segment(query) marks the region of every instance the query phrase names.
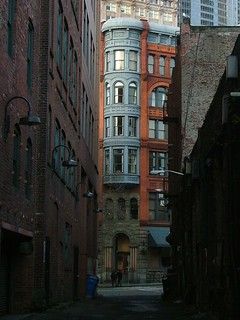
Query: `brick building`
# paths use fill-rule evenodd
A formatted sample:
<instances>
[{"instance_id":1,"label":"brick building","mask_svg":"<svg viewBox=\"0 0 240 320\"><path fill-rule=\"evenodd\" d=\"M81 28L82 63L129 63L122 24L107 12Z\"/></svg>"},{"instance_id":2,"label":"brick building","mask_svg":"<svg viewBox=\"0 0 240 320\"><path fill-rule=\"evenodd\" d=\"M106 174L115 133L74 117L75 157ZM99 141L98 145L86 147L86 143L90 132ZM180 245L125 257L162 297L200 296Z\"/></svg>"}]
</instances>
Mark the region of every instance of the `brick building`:
<instances>
[{"instance_id":1,"label":"brick building","mask_svg":"<svg viewBox=\"0 0 240 320\"><path fill-rule=\"evenodd\" d=\"M123 281L132 282L160 281L162 274L169 265L169 246L165 239L169 231L170 215L166 207L165 196L167 189L167 177L164 170L167 169L168 152L167 126L163 121L165 100L171 80L171 74L175 61L175 34L178 28L170 26L164 26L144 20L138 20L130 18L114 18L104 23L102 27L100 71L99 160L101 206L103 210L99 231L99 273L103 281L110 280L111 269L121 269L123 273ZM153 175L155 170L162 171L162 176Z\"/></svg>"},{"instance_id":2,"label":"brick building","mask_svg":"<svg viewBox=\"0 0 240 320\"><path fill-rule=\"evenodd\" d=\"M237 319L236 312L236 303L239 293L233 283L237 278L237 262L233 264L236 236L231 220L236 222L235 209L231 208L236 201L232 194L234 187L234 169L238 173L234 159L232 146L228 146L229 140L234 139L232 134L237 127L228 131L228 125L222 124L223 108L225 96L229 96L231 91L238 91L236 80L225 81L225 70L227 58L231 53L239 33L239 27L190 27L187 19L182 26L178 42L176 58L176 66L170 91L174 91L176 95L170 95L168 102L168 117L173 120L169 125L169 142L173 144L168 155L173 158L170 168L179 171L183 170L185 174L183 178L173 175L169 179L169 187L170 205L172 209L172 222L170 239L173 250L173 262L178 278L178 292L186 301L196 304L202 312L213 312L218 319ZM229 187L233 183L233 189ZM231 236L231 228L234 235Z\"/></svg>"},{"instance_id":3,"label":"brick building","mask_svg":"<svg viewBox=\"0 0 240 320\"><path fill-rule=\"evenodd\" d=\"M29 1L20 2L13 0L3 0L0 5L1 19L0 74L0 99L2 107L0 113L1 128L0 151L1 155L0 208L1 239L0 282L0 313L18 312L76 298L86 293L86 281L87 273L95 273L96 257L97 252L96 243L97 179L98 175L97 162L98 81L97 62L98 39L97 34L99 20L99 1ZM21 119L30 111L30 118ZM32 121L31 126L25 125L27 120ZM32 122L40 119L41 125ZM91 199L87 196L90 191Z\"/></svg>"}]
</instances>

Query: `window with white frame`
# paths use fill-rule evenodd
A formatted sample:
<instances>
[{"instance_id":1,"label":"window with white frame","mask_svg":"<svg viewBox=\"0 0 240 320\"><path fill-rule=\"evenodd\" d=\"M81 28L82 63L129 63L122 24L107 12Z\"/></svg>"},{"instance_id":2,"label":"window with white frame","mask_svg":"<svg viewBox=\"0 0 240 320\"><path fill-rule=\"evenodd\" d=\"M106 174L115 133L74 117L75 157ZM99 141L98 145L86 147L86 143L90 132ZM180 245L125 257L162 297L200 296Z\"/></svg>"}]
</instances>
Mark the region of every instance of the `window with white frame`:
<instances>
[{"instance_id":1,"label":"window with white frame","mask_svg":"<svg viewBox=\"0 0 240 320\"><path fill-rule=\"evenodd\" d=\"M167 168L167 154L166 152L150 151L149 156L149 173L151 174L152 171L162 171L162 175L164 175L164 172Z\"/></svg>"},{"instance_id":2,"label":"window with white frame","mask_svg":"<svg viewBox=\"0 0 240 320\"><path fill-rule=\"evenodd\" d=\"M123 173L124 171L124 149L113 149L113 173Z\"/></svg>"},{"instance_id":3,"label":"window with white frame","mask_svg":"<svg viewBox=\"0 0 240 320\"><path fill-rule=\"evenodd\" d=\"M106 59L105 62L106 65L105 70L106 72L110 71L110 67L111 59L110 52L106 52L105 59Z\"/></svg>"},{"instance_id":4,"label":"window with white frame","mask_svg":"<svg viewBox=\"0 0 240 320\"><path fill-rule=\"evenodd\" d=\"M148 71L149 73L153 73L154 71L154 55L150 55L152 54L148 55Z\"/></svg>"},{"instance_id":5,"label":"window with white frame","mask_svg":"<svg viewBox=\"0 0 240 320\"><path fill-rule=\"evenodd\" d=\"M110 137L110 117L106 117L105 120L105 137Z\"/></svg>"},{"instance_id":6,"label":"window with white frame","mask_svg":"<svg viewBox=\"0 0 240 320\"><path fill-rule=\"evenodd\" d=\"M132 137L136 137L137 135L137 117L135 117L129 116L128 119L128 136Z\"/></svg>"},{"instance_id":7,"label":"window with white frame","mask_svg":"<svg viewBox=\"0 0 240 320\"><path fill-rule=\"evenodd\" d=\"M106 11L116 12L116 4L115 3L111 3L110 1L110 3L106 5Z\"/></svg>"},{"instance_id":8,"label":"window with white frame","mask_svg":"<svg viewBox=\"0 0 240 320\"><path fill-rule=\"evenodd\" d=\"M149 195L149 220L159 220L163 221L170 222L170 217L168 213L168 211L165 204L166 204L166 198L164 193L154 192L150 192Z\"/></svg>"},{"instance_id":9,"label":"window with white frame","mask_svg":"<svg viewBox=\"0 0 240 320\"><path fill-rule=\"evenodd\" d=\"M121 5L121 12L125 14L131 14L131 6L127 5Z\"/></svg>"},{"instance_id":10,"label":"window with white frame","mask_svg":"<svg viewBox=\"0 0 240 320\"><path fill-rule=\"evenodd\" d=\"M115 82L114 91L114 103L123 103L123 94L124 86L122 82L117 82L116 84Z\"/></svg>"},{"instance_id":11,"label":"window with white frame","mask_svg":"<svg viewBox=\"0 0 240 320\"><path fill-rule=\"evenodd\" d=\"M110 151L109 149L105 149L104 160L104 171L105 175L109 175L110 173Z\"/></svg>"},{"instance_id":12,"label":"window with white frame","mask_svg":"<svg viewBox=\"0 0 240 320\"><path fill-rule=\"evenodd\" d=\"M165 60L166 60L164 56L160 56L159 61L159 71L161 76L164 76L165 74Z\"/></svg>"},{"instance_id":13,"label":"window with white frame","mask_svg":"<svg viewBox=\"0 0 240 320\"><path fill-rule=\"evenodd\" d=\"M125 51L123 50L117 50L115 51L114 52L114 70L124 70L125 66Z\"/></svg>"},{"instance_id":14,"label":"window with white frame","mask_svg":"<svg viewBox=\"0 0 240 320\"><path fill-rule=\"evenodd\" d=\"M136 174L137 172L137 149L128 149L128 173L131 174Z\"/></svg>"},{"instance_id":15,"label":"window with white frame","mask_svg":"<svg viewBox=\"0 0 240 320\"><path fill-rule=\"evenodd\" d=\"M114 126L113 127L113 131L114 129L113 134L115 136L120 136L124 135L124 117L122 116L114 116L113 119Z\"/></svg>"},{"instance_id":16,"label":"window with white frame","mask_svg":"<svg viewBox=\"0 0 240 320\"><path fill-rule=\"evenodd\" d=\"M175 66L175 60L176 59L172 58L170 60L170 76L172 76L173 70Z\"/></svg>"},{"instance_id":17,"label":"window with white frame","mask_svg":"<svg viewBox=\"0 0 240 320\"><path fill-rule=\"evenodd\" d=\"M106 105L109 105L110 103L110 84L108 83L106 83Z\"/></svg>"},{"instance_id":18,"label":"window with white frame","mask_svg":"<svg viewBox=\"0 0 240 320\"><path fill-rule=\"evenodd\" d=\"M156 120L150 119L149 122L149 138L155 139L159 139L163 140L168 138L168 128L167 124L164 124L162 120Z\"/></svg>"},{"instance_id":19,"label":"window with white frame","mask_svg":"<svg viewBox=\"0 0 240 320\"><path fill-rule=\"evenodd\" d=\"M155 107L163 107L164 104L167 99L167 89L162 87L156 87L151 93L150 98L149 105Z\"/></svg>"},{"instance_id":20,"label":"window with white frame","mask_svg":"<svg viewBox=\"0 0 240 320\"><path fill-rule=\"evenodd\" d=\"M137 86L135 82L131 82L129 85L129 104L137 104Z\"/></svg>"},{"instance_id":21,"label":"window with white frame","mask_svg":"<svg viewBox=\"0 0 240 320\"><path fill-rule=\"evenodd\" d=\"M137 71L137 65L138 55L137 51L130 50L129 53L129 70L133 71Z\"/></svg>"}]
</instances>

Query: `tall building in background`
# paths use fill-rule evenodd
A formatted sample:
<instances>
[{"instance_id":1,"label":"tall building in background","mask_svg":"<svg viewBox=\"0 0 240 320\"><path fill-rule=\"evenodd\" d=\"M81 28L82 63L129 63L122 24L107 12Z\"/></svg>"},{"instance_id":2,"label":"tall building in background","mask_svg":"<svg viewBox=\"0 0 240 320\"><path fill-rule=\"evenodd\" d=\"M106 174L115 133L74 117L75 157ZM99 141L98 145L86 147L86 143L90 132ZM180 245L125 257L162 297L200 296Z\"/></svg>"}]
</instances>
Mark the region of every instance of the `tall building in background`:
<instances>
[{"instance_id":1,"label":"tall building in background","mask_svg":"<svg viewBox=\"0 0 240 320\"><path fill-rule=\"evenodd\" d=\"M121 17L127 17L139 19L143 18L149 21L159 23L163 25L168 25L177 26L177 18L178 0L120 0L101 0L101 21L105 21L112 18Z\"/></svg>"},{"instance_id":2,"label":"tall building in background","mask_svg":"<svg viewBox=\"0 0 240 320\"><path fill-rule=\"evenodd\" d=\"M1 18L0 41L0 106L0 152L1 156L0 169L1 178L0 183L0 314L25 312L35 308L40 309L50 305L72 300L86 294L86 284L87 274L95 272L97 254L96 239L97 223L96 219L97 181L98 174L97 165L98 89L98 68L97 63L99 20L99 1L51 0L31 1L1 0L0 5Z\"/></svg>"},{"instance_id":3,"label":"tall building in background","mask_svg":"<svg viewBox=\"0 0 240 320\"><path fill-rule=\"evenodd\" d=\"M179 21L181 22L184 16L190 17L191 25L201 26L212 26L237 25L239 22L239 13L238 15L239 7L239 0L179 0Z\"/></svg>"},{"instance_id":4,"label":"tall building in background","mask_svg":"<svg viewBox=\"0 0 240 320\"><path fill-rule=\"evenodd\" d=\"M103 209L102 217L99 227L99 260L98 271L102 281L110 281L110 276L112 269L120 269L123 273L123 282L159 282L162 275L170 264L170 246L166 241L171 221L171 214L166 205L167 188L168 144L168 129L165 121L167 115L164 108L171 79L172 71L175 65L175 47L177 27L163 25L148 21L122 17L109 19L102 26L100 69L99 159L100 185L101 204Z\"/></svg>"}]
</instances>

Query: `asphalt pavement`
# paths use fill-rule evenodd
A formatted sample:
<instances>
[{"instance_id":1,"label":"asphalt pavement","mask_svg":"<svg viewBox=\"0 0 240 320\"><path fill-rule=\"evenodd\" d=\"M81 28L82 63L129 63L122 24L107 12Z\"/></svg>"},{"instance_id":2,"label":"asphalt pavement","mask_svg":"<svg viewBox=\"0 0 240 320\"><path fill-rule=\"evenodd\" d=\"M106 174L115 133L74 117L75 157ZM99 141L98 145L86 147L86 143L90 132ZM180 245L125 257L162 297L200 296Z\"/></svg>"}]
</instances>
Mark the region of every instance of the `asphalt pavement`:
<instances>
[{"instance_id":1,"label":"asphalt pavement","mask_svg":"<svg viewBox=\"0 0 240 320\"><path fill-rule=\"evenodd\" d=\"M61 305L56 306L41 313L37 313L21 315L9 315L0 317L0 320L102 320L137 320L141 319L145 320L188 320L197 319L196 314L192 308L184 306L181 301L167 302L162 300L162 286L157 286L118 287L113 288L109 287L102 288L98 288L96 297Z\"/></svg>"}]
</instances>

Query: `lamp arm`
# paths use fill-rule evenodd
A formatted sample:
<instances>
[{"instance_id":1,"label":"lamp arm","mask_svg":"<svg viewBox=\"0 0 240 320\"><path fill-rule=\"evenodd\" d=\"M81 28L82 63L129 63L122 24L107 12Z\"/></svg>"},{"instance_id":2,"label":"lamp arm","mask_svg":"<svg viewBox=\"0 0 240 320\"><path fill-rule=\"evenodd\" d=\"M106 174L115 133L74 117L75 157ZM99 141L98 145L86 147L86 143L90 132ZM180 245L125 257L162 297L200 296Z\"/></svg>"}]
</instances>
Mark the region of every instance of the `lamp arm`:
<instances>
[{"instance_id":1,"label":"lamp arm","mask_svg":"<svg viewBox=\"0 0 240 320\"><path fill-rule=\"evenodd\" d=\"M52 155L56 149L60 147L65 147L63 148L67 149L68 153L68 158L70 158L70 150L68 146L61 144L56 146L55 146L53 150L52 151Z\"/></svg>"},{"instance_id":2,"label":"lamp arm","mask_svg":"<svg viewBox=\"0 0 240 320\"><path fill-rule=\"evenodd\" d=\"M6 123L7 119L7 109L9 105L13 100L17 99L21 99L25 101L27 103L28 107L28 116L31 112L31 105L30 103L25 97L21 96L15 96L11 98L10 98L6 104L5 107L5 112L4 119Z\"/></svg>"}]
</instances>

